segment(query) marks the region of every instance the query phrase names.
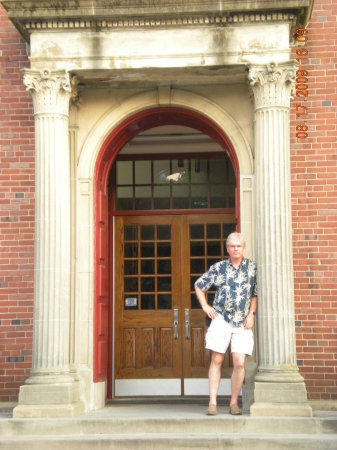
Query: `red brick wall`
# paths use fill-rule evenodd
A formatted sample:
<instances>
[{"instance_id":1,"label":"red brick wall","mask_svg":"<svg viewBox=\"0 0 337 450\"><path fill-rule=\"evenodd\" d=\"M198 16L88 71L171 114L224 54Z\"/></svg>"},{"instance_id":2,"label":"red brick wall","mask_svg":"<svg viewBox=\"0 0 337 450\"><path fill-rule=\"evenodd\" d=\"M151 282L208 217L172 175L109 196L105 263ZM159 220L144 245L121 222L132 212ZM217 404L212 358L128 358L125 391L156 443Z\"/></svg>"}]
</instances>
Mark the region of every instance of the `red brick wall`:
<instances>
[{"instance_id":1,"label":"red brick wall","mask_svg":"<svg viewBox=\"0 0 337 450\"><path fill-rule=\"evenodd\" d=\"M306 381L310 399L337 399L337 210L336 93L336 65L335 50L337 43L337 8L332 0L315 0L315 6L309 32L307 45L309 60L307 64L301 64L301 68L308 70L309 85L307 105L309 114L306 118L309 137L301 140L296 139L296 127L301 121L295 121L295 105L299 103L299 99L292 100L291 141L292 200L293 213L295 296L297 355L299 368ZM0 7L0 225L0 401L16 401L18 389L28 375L31 364L33 298L34 181L34 128L31 97L24 89L20 69L29 66L24 41L7 18L5 11Z\"/></svg>"},{"instance_id":2,"label":"red brick wall","mask_svg":"<svg viewBox=\"0 0 337 450\"><path fill-rule=\"evenodd\" d=\"M315 0L313 15L308 31L307 47L309 59L306 64L301 64L301 69L308 70L308 114L305 118L308 126L308 137L304 139L295 139L296 127L302 120L294 121L296 104L306 104L299 97L292 100L291 143L292 197L294 239L295 309L296 315L297 360L301 373L305 378L310 399L337 399L337 179L337 153L336 148L337 128L337 79L336 53L337 39L337 3L333 0Z\"/></svg>"},{"instance_id":3,"label":"red brick wall","mask_svg":"<svg viewBox=\"0 0 337 450\"><path fill-rule=\"evenodd\" d=\"M0 5L0 401L16 401L19 387L29 375L31 365L33 298L34 227L34 121L31 95L26 92L22 80L23 76L20 70L29 66L25 43L7 17L6 13Z\"/></svg>"}]
</instances>

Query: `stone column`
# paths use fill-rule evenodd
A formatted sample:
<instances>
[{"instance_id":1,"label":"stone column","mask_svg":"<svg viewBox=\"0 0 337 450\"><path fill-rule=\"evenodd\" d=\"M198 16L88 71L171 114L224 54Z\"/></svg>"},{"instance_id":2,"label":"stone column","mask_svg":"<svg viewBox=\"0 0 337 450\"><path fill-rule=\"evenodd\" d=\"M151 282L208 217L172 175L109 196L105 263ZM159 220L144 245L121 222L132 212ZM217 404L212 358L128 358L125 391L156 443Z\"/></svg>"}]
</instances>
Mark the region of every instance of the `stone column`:
<instances>
[{"instance_id":1,"label":"stone column","mask_svg":"<svg viewBox=\"0 0 337 450\"><path fill-rule=\"evenodd\" d=\"M249 69L249 80L254 95L255 109L254 113L255 129L255 162L256 182L255 186L256 230L256 242L259 290L258 309L258 372L255 378L254 403L251 408L251 415L287 415L308 416L312 414L307 401L307 394L303 378L299 373L296 360L293 277L292 236L291 216L289 114L291 92L294 84L296 67L293 62L287 62L276 65L272 63L265 66L252 65Z\"/></svg>"},{"instance_id":2,"label":"stone column","mask_svg":"<svg viewBox=\"0 0 337 450\"><path fill-rule=\"evenodd\" d=\"M25 70L24 83L33 96L35 123L35 175L36 179L35 190L35 253L33 355L31 375L20 389L18 406L14 410L13 417L71 416L83 412L83 406L79 399L79 383L74 372L70 370L70 241L71 230L70 209L70 163L68 130L69 102L72 94L71 81L68 73L64 71L51 72L46 69L41 71Z\"/></svg>"}]
</instances>

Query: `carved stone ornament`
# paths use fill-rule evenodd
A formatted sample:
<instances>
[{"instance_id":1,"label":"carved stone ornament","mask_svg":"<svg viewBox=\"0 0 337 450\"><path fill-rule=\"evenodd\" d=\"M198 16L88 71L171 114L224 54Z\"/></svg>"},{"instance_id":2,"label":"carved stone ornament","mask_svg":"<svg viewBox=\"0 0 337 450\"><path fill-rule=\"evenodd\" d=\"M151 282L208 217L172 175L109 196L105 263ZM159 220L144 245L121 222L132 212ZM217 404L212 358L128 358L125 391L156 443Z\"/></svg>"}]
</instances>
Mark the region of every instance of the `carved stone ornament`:
<instances>
[{"instance_id":1,"label":"carved stone ornament","mask_svg":"<svg viewBox=\"0 0 337 450\"><path fill-rule=\"evenodd\" d=\"M246 14L237 14L233 13L224 15L210 13L206 15L200 14L193 14L178 16L165 14L165 17L149 16L145 18L125 16L125 17L101 19L84 18L80 19L69 18L47 19L25 19L23 25L25 30L31 31L40 30L68 30L89 29L94 30L119 29L131 28L135 29L142 28L152 28L188 26L202 26L224 24L272 22L278 22L282 21L290 23L292 27L296 27L296 15L288 12L258 13L251 12Z\"/></svg>"},{"instance_id":2,"label":"carved stone ornament","mask_svg":"<svg viewBox=\"0 0 337 450\"><path fill-rule=\"evenodd\" d=\"M77 85L76 80L73 80L69 73L65 71L51 71L48 69L44 69L40 71L25 69L24 72L24 84L27 90L32 94L34 103L34 114L36 115L46 113L62 114L68 116L69 112L69 100L77 96Z\"/></svg>"},{"instance_id":3,"label":"carved stone ornament","mask_svg":"<svg viewBox=\"0 0 337 450\"><path fill-rule=\"evenodd\" d=\"M249 70L248 79L254 96L255 104L255 110L260 108L277 106L289 108L291 99L294 93L296 73L297 67L293 61L289 61L289 62L277 64L273 63L266 65L253 65L249 66Z\"/></svg>"}]
</instances>

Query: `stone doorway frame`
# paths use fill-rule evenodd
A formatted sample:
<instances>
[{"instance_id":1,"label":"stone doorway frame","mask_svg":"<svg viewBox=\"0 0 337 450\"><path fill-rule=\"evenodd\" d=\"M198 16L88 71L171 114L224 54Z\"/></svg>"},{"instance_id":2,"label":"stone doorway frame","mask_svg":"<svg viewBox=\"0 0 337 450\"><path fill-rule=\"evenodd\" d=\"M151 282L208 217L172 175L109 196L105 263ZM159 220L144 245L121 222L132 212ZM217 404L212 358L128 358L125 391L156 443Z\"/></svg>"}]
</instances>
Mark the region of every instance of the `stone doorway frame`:
<instances>
[{"instance_id":1,"label":"stone doorway frame","mask_svg":"<svg viewBox=\"0 0 337 450\"><path fill-rule=\"evenodd\" d=\"M104 195L104 187L115 157L128 140L143 130L134 125L143 118L142 129L153 127L153 115L165 111L178 112L184 119L182 125L197 119L201 123L207 124L208 131L212 131L214 140L222 141L222 145L230 148L232 162L238 177L238 193L237 204L242 212L238 220L249 244L246 253L253 258L254 241L253 218L253 156L248 143L238 125L227 112L206 98L186 91L161 88L157 90L138 95L129 99L118 110L112 110L102 118L90 133L81 153L77 170L76 223L76 257L77 261L76 280L76 305L86 303L89 315L86 327L89 339L84 339L87 344L86 355L87 367L80 363L77 371L87 387L83 393L87 402L95 408L104 406L108 386L104 372L106 368L99 363L99 354L104 361L104 352L111 351L111 339L109 344L98 338L108 332L108 323L104 321L108 308L111 290L105 285L108 255L102 242L108 230L107 199ZM83 322L80 318L75 320L75 334L79 339L74 338L76 348L84 350L79 327L83 333ZM94 331L89 329L89 323L93 325ZM75 316L82 313L78 310ZM84 247L83 242L89 243ZM111 365L108 369L111 374Z\"/></svg>"}]
</instances>

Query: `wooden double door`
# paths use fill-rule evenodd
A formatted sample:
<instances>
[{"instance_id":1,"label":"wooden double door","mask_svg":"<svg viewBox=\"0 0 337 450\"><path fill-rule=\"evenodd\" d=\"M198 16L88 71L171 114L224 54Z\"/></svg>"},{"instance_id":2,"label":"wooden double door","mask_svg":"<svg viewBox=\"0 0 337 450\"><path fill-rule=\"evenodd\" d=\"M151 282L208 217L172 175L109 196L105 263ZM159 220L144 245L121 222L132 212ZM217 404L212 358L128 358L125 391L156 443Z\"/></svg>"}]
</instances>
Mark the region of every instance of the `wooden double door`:
<instances>
[{"instance_id":1,"label":"wooden double door","mask_svg":"<svg viewBox=\"0 0 337 450\"><path fill-rule=\"evenodd\" d=\"M197 278L208 269L210 265L226 257L225 242L227 235L235 229L235 215L176 215L115 217L115 252L114 365L114 396L173 395L208 395L208 369L210 356L204 345L206 327L204 314L196 298L194 291L194 284ZM230 378L231 360L229 351L225 358L222 377ZM207 293L209 304L214 300L214 290ZM226 394L226 385L222 394Z\"/></svg>"}]
</instances>

